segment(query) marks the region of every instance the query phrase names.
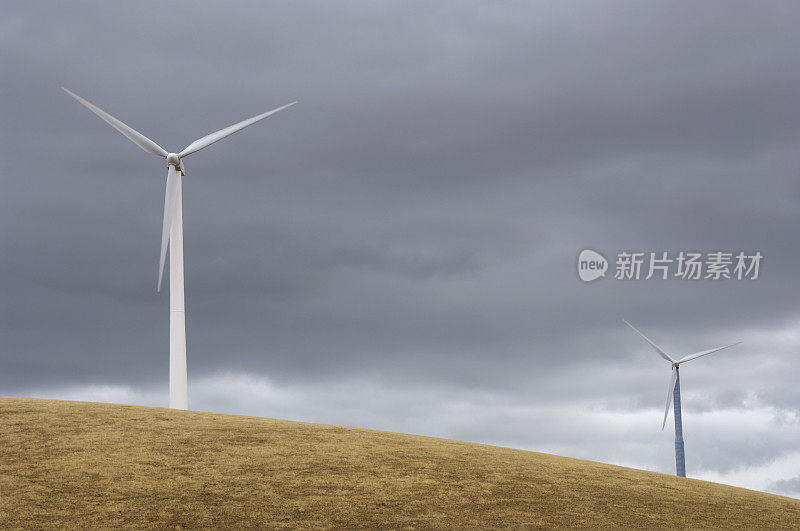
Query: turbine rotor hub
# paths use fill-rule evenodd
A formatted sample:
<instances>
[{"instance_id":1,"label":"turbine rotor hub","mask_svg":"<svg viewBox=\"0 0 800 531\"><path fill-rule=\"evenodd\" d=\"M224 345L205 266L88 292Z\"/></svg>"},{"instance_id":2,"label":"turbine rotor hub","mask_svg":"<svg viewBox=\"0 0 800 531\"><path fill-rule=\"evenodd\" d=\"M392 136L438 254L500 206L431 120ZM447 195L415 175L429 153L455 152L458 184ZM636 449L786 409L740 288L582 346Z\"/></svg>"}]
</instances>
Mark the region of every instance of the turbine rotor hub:
<instances>
[{"instance_id":1,"label":"turbine rotor hub","mask_svg":"<svg viewBox=\"0 0 800 531\"><path fill-rule=\"evenodd\" d=\"M178 167L180 166L180 160L177 154L175 153L169 153L167 156L167 161L168 165L170 165Z\"/></svg>"}]
</instances>

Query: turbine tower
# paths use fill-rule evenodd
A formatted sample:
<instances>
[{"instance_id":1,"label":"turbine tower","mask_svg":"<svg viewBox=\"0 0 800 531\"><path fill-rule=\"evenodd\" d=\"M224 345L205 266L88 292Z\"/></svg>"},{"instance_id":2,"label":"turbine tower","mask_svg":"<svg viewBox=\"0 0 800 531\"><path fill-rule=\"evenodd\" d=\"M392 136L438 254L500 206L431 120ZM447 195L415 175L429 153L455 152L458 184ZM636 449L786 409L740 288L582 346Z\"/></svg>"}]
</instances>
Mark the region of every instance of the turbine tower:
<instances>
[{"instance_id":1,"label":"turbine tower","mask_svg":"<svg viewBox=\"0 0 800 531\"><path fill-rule=\"evenodd\" d=\"M739 344L741 341L721 347L694 353L677 360L670 356L627 321L623 319L625 323L639 335L663 358L671 364L672 372L669 384L662 429L664 430L671 402L674 402L675 440L676 476L685 477L685 459L681 412L679 368L681 364L692 360Z\"/></svg>"},{"instance_id":2,"label":"turbine tower","mask_svg":"<svg viewBox=\"0 0 800 531\"><path fill-rule=\"evenodd\" d=\"M165 158L168 166L164 207L160 256L157 285L157 291L160 291L167 248L169 242L170 270L170 326L169 407L176 409L188 409L184 294L183 239L182 208L182 177L186 175L183 158L204 148L242 129L297 103L293 102L230 126L194 141L178 153L169 152L148 138L74 93L62 87L64 91L140 147L145 151Z\"/></svg>"}]
</instances>

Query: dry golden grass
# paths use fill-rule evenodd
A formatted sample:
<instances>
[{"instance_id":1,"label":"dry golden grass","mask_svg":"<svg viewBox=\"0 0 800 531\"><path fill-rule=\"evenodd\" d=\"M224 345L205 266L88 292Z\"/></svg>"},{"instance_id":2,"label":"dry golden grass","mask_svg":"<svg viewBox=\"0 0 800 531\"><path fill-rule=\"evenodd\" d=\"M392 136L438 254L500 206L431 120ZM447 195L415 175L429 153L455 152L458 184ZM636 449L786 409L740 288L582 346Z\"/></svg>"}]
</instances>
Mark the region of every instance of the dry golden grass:
<instances>
[{"instance_id":1,"label":"dry golden grass","mask_svg":"<svg viewBox=\"0 0 800 531\"><path fill-rule=\"evenodd\" d=\"M800 525L800 501L717 484L538 453L403 434L248 417L131 406L0 397L0 528L31 527L235 528L254 527L436 528L539 527L643 528L786 528Z\"/></svg>"}]
</instances>

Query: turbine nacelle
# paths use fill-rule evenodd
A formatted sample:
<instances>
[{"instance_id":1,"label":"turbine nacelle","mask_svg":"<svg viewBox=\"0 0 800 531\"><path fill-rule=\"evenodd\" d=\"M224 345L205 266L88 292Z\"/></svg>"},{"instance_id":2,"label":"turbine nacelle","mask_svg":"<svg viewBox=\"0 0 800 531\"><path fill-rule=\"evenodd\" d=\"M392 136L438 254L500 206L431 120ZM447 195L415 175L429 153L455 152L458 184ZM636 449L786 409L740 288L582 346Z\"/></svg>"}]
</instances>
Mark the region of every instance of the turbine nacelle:
<instances>
[{"instance_id":1,"label":"turbine nacelle","mask_svg":"<svg viewBox=\"0 0 800 531\"><path fill-rule=\"evenodd\" d=\"M166 158L168 166L172 166L175 167L176 171L185 176L186 173L183 161L178 154L174 153L169 153Z\"/></svg>"}]
</instances>

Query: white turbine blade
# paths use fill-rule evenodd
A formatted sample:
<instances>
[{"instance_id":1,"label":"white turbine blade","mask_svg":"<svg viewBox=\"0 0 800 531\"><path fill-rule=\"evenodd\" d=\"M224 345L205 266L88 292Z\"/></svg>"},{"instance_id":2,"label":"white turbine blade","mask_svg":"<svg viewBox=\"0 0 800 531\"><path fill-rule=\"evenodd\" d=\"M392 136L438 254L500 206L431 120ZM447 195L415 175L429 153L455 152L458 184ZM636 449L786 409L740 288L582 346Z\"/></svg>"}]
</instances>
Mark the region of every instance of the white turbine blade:
<instances>
[{"instance_id":1,"label":"white turbine blade","mask_svg":"<svg viewBox=\"0 0 800 531\"><path fill-rule=\"evenodd\" d=\"M741 341L721 347L716 348L691 354L680 359L677 363L681 363L695 359L721 350L732 347L741 343Z\"/></svg>"},{"instance_id":2,"label":"white turbine blade","mask_svg":"<svg viewBox=\"0 0 800 531\"><path fill-rule=\"evenodd\" d=\"M664 430L667 418L669 412L670 406L673 400L673 396L676 380L677 375L677 371L673 368L669 386L668 391L666 404L664 417L662 425L662 430Z\"/></svg>"},{"instance_id":3,"label":"white turbine blade","mask_svg":"<svg viewBox=\"0 0 800 531\"><path fill-rule=\"evenodd\" d=\"M170 165L169 167L166 185L161 247L157 289L160 293L160 288L162 279L167 249L172 223L173 216L175 211L178 187L178 177L174 166Z\"/></svg>"},{"instance_id":4,"label":"white turbine blade","mask_svg":"<svg viewBox=\"0 0 800 531\"><path fill-rule=\"evenodd\" d=\"M168 152L151 140L114 117L105 112L86 100L78 96L64 87L61 87L65 92L82 104L136 144L142 149L146 151L167 158Z\"/></svg>"},{"instance_id":5,"label":"white turbine blade","mask_svg":"<svg viewBox=\"0 0 800 531\"><path fill-rule=\"evenodd\" d=\"M673 364L676 360L673 359L668 355L659 347L650 340L641 332L628 322L623 319L623 321L626 324L638 334L663 358Z\"/></svg>"},{"instance_id":6,"label":"white turbine blade","mask_svg":"<svg viewBox=\"0 0 800 531\"><path fill-rule=\"evenodd\" d=\"M193 142L177 155L181 158L196 152L236 132L295 104L296 101L288 104L251 118L230 126L218 131L205 136Z\"/></svg>"}]
</instances>

